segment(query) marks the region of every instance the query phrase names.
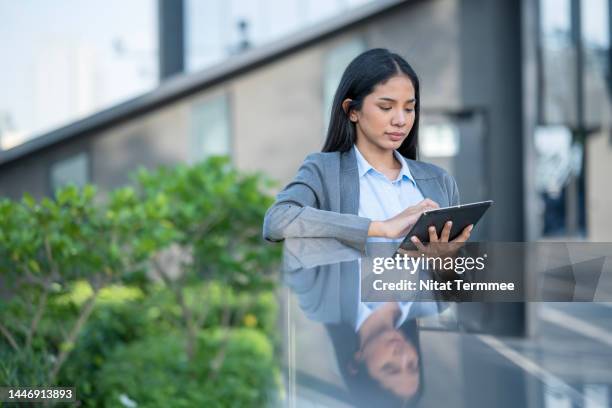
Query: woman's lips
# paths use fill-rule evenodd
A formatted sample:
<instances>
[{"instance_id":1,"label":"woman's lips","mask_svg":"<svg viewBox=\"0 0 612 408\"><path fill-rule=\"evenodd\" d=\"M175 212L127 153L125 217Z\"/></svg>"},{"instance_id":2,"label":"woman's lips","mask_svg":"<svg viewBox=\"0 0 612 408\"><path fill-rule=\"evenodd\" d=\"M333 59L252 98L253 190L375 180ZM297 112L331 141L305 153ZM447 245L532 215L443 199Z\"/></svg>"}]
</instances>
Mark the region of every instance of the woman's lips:
<instances>
[{"instance_id":1,"label":"woman's lips","mask_svg":"<svg viewBox=\"0 0 612 408\"><path fill-rule=\"evenodd\" d=\"M401 133L387 133L387 134L392 141L398 141L402 140L405 136L405 134Z\"/></svg>"}]
</instances>

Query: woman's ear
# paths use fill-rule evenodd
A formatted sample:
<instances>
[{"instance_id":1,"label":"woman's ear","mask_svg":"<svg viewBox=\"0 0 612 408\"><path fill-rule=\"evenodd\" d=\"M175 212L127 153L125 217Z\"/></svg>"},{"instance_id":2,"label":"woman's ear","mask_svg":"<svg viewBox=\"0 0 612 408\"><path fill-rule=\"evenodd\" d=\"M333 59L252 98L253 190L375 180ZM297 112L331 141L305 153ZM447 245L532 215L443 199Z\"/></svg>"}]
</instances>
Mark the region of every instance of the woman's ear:
<instances>
[{"instance_id":1,"label":"woman's ear","mask_svg":"<svg viewBox=\"0 0 612 408\"><path fill-rule=\"evenodd\" d=\"M349 111L349 107L351 102L352 102L352 99L346 98L342 103L342 108L349 118L349 120L353 122L357 122L357 117L356 113L352 110Z\"/></svg>"}]
</instances>

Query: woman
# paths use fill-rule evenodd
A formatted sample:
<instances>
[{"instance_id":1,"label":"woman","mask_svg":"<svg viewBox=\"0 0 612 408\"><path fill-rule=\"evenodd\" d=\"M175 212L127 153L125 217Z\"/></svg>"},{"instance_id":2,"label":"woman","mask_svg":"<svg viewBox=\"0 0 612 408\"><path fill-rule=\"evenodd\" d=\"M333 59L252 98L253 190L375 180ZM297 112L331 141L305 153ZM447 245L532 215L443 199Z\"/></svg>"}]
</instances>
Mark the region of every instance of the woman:
<instances>
[{"instance_id":1,"label":"woman","mask_svg":"<svg viewBox=\"0 0 612 408\"><path fill-rule=\"evenodd\" d=\"M351 326L344 324L327 324L326 328L332 342L339 370L346 385L349 397L355 407L406 407L418 404L424 392L424 383L423 366L418 327L414 317L402 321L399 325L395 323L400 312L397 302L389 302L375 310L372 315L356 332Z\"/></svg>"},{"instance_id":2,"label":"woman","mask_svg":"<svg viewBox=\"0 0 612 408\"><path fill-rule=\"evenodd\" d=\"M459 194L454 179L439 167L416 160L418 140L419 106L419 82L416 73L402 57L385 49L372 49L356 57L345 70L334 98L327 136L322 152L309 155L301 166L295 179L278 194L276 202L267 212L264 220L263 237L271 242L293 237L331 237L362 250L368 239L394 240L403 238L424 210L459 204ZM451 226L449 221L439 235L434 227L430 228L430 242L448 242ZM453 242L460 244L468 239L473 226L467 226ZM421 251L428 250L416 237L411 238Z\"/></svg>"}]
</instances>

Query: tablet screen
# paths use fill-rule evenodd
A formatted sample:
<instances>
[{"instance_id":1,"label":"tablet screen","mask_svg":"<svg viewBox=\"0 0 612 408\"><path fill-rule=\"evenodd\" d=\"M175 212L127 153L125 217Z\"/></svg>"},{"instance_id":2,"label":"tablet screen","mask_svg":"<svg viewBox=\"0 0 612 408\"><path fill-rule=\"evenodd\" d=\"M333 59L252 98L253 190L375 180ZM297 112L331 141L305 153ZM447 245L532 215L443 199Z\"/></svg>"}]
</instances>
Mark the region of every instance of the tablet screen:
<instances>
[{"instance_id":1,"label":"tablet screen","mask_svg":"<svg viewBox=\"0 0 612 408\"><path fill-rule=\"evenodd\" d=\"M409 232L400 246L400 248L408 250L416 249L411 240L412 236L416 235L421 242L429 242L429 235L428 228L434 225L439 236L444 226L447 221L452 221L452 225L450 234L449 241L454 239L461 234L464 228L471 224L475 226L487 210L494 202L488 199L488 201L478 202L449 207L446 207L428 211L423 213Z\"/></svg>"}]
</instances>

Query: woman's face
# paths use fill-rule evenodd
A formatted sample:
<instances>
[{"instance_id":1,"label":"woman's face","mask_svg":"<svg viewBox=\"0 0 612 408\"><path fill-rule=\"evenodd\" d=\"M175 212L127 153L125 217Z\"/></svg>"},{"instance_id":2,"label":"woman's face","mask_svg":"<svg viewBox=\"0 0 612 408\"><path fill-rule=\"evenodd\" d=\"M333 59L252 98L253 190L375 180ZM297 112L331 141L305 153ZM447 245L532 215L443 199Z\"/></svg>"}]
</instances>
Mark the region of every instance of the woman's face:
<instances>
[{"instance_id":1,"label":"woman's face","mask_svg":"<svg viewBox=\"0 0 612 408\"><path fill-rule=\"evenodd\" d=\"M357 144L359 148L382 150L395 150L399 148L408 135L414 123L415 117L415 89L410 79L404 75L398 75L391 78L384 83L377 85L372 92L364 98L361 110L357 111L351 111L349 115L350 120L356 123L357 137Z\"/></svg>"},{"instance_id":2,"label":"woman's face","mask_svg":"<svg viewBox=\"0 0 612 408\"><path fill-rule=\"evenodd\" d=\"M399 330L389 330L379 334L378 336L366 345L358 357L365 362L369 375L380 383L382 387L389 390L399 397L408 398L412 397L418 389L420 381L419 362L419 357L413 345L405 339L404 335Z\"/></svg>"}]
</instances>

